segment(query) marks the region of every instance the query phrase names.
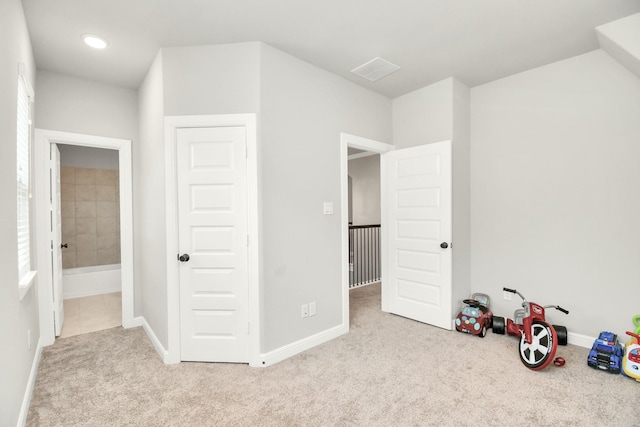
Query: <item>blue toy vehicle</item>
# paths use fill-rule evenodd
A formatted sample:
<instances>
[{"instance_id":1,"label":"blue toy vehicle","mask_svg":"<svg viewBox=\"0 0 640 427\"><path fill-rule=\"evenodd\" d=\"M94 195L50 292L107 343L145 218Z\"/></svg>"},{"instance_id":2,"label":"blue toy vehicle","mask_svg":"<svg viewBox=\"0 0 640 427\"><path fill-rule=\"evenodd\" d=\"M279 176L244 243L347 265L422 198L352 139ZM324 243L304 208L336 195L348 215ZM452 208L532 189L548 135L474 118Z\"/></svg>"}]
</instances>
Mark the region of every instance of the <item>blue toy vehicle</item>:
<instances>
[{"instance_id":1,"label":"blue toy vehicle","mask_svg":"<svg viewBox=\"0 0 640 427\"><path fill-rule=\"evenodd\" d=\"M624 352L622 346L617 339L617 335L611 332L603 331L595 341L589 353L588 360L587 362L589 366L615 374L619 374L621 370L621 364Z\"/></svg>"}]
</instances>

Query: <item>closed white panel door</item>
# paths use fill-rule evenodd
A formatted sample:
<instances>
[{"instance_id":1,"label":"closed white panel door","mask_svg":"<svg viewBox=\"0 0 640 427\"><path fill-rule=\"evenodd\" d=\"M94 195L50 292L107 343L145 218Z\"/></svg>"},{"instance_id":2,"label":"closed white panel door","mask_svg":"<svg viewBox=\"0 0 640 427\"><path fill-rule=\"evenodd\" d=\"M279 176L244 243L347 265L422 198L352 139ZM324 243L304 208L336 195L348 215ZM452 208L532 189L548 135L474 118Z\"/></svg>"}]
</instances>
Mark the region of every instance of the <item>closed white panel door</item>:
<instances>
[{"instance_id":1,"label":"closed white panel door","mask_svg":"<svg viewBox=\"0 0 640 427\"><path fill-rule=\"evenodd\" d=\"M55 336L60 336L64 321L63 275L62 274L62 250L61 233L62 227L61 223L60 162L60 153L56 144L51 144L51 166L50 170L51 194L51 233L52 279L53 289L54 311Z\"/></svg>"},{"instance_id":2,"label":"closed white panel door","mask_svg":"<svg viewBox=\"0 0 640 427\"><path fill-rule=\"evenodd\" d=\"M383 245L385 249L382 282L382 307L385 311L447 329L452 329L451 278L451 238L452 232L451 183L451 145L449 141L392 151L382 155L383 185Z\"/></svg>"},{"instance_id":3,"label":"closed white panel door","mask_svg":"<svg viewBox=\"0 0 640 427\"><path fill-rule=\"evenodd\" d=\"M177 130L177 152L179 237L180 257L180 316L181 356L182 361L232 362L248 362L248 300L246 136L244 127L183 128Z\"/></svg>"}]
</instances>

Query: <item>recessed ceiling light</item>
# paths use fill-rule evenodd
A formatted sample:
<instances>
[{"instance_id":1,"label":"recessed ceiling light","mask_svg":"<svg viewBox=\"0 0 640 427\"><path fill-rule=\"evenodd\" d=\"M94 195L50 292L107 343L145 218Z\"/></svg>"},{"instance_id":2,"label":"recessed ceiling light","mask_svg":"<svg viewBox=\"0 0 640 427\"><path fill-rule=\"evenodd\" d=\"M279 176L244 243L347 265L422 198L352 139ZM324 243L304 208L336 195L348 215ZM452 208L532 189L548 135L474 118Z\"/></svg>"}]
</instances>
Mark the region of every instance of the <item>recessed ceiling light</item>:
<instances>
[{"instance_id":1,"label":"recessed ceiling light","mask_svg":"<svg viewBox=\"0 0 640 427\"><path fill-rule=\"evenodd\" d=\"M82 37L83 41L89 46L96 49L103 49L109 46L109 41L105 38L97 35L91 34L83 34Z\"/></svg>"}]
</instances>

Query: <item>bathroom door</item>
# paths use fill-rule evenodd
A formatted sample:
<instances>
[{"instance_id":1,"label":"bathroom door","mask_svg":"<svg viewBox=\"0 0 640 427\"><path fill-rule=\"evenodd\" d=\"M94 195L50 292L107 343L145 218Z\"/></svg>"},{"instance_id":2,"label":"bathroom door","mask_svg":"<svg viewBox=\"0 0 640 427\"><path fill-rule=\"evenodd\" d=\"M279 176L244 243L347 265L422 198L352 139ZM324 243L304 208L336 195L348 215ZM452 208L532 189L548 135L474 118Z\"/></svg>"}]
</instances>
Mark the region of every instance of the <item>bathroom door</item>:
<instances>
[{"instance_id":1,"label":"bathroom door","mask_svg":"<svg viewBox=\"0 0 640 427\"><path fill-rule=\"evenodd\" d=\"M60 336L64 320L62 260L61 233L62 226L61 223L60 166L60 153L57 144L51 144L51 165L50 169L51 199L51 253L53 265L52 273L54 312L55 336Z\"/></svg>"}]
</instances>

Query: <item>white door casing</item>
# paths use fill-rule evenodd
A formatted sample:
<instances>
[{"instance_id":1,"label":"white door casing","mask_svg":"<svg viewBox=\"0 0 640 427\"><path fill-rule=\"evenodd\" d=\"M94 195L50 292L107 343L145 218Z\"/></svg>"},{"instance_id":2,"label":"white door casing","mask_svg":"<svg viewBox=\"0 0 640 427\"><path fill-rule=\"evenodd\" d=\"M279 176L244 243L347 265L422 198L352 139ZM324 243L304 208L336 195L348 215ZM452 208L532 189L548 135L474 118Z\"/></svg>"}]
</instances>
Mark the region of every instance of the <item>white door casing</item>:
<instances>
[{"instance_id":1,"label":"white door casing","mask_svg":"<svg viewBox=\"0 0 640 427\"><path fill-rule=\"evenodd\" d=\"M436 143L392 151L381 156L383 269L382 274L382 307L385 311L450 330L452 326L452 241L452 174L451 141L444 141Z\"/></svg>"},{"instance_id":2,"label":"white door casing","mask_svg":"<svg viewBox=\"0 0 640 427\"><path fill-rule=\"evenodd\" d=\"M50 201L51 211L51 225L50 223L51 241L52 277L53 290L55 337L60 336L64 321L64 306L63 287L61 233L62 235L61 212L60 159L60 153L57 144L51 143L50 179L51 197Z\"/></svg>"},{"instance_id":3,"label":"white door casing","mask_svg":"<svg viewBox=\"0 0 640 427\"><path fill-rule=\"evenodd\" d=\"M247 241L248 237L247 196L246 128L239 126L235 127L186 128L177 130L178 218L180 258L180 315L181 361L232 362L249 362L248 279Z\"/></svg>"},{"instance_id":4,"label":"white door casing","mask_svg":"<svg viewBox=\"0 0 640 427\"><path fill-rule=\"evenodd\" d=\"M38 276L38 301L41 344L47 346L55 343L56 329L54 325L55 314L54 287L53 282L54 270L51 246L51 206L52 194L50 169L52 144L61 144L118 150L119 163L120 211L120 218L122 301L122 326L128 328L141 325L141 318L134 318L133 241L132 179L131 162L131 141L113 138L41 129L35 129L34 149L36 209Z\"/></svg>"}]
</instances>

